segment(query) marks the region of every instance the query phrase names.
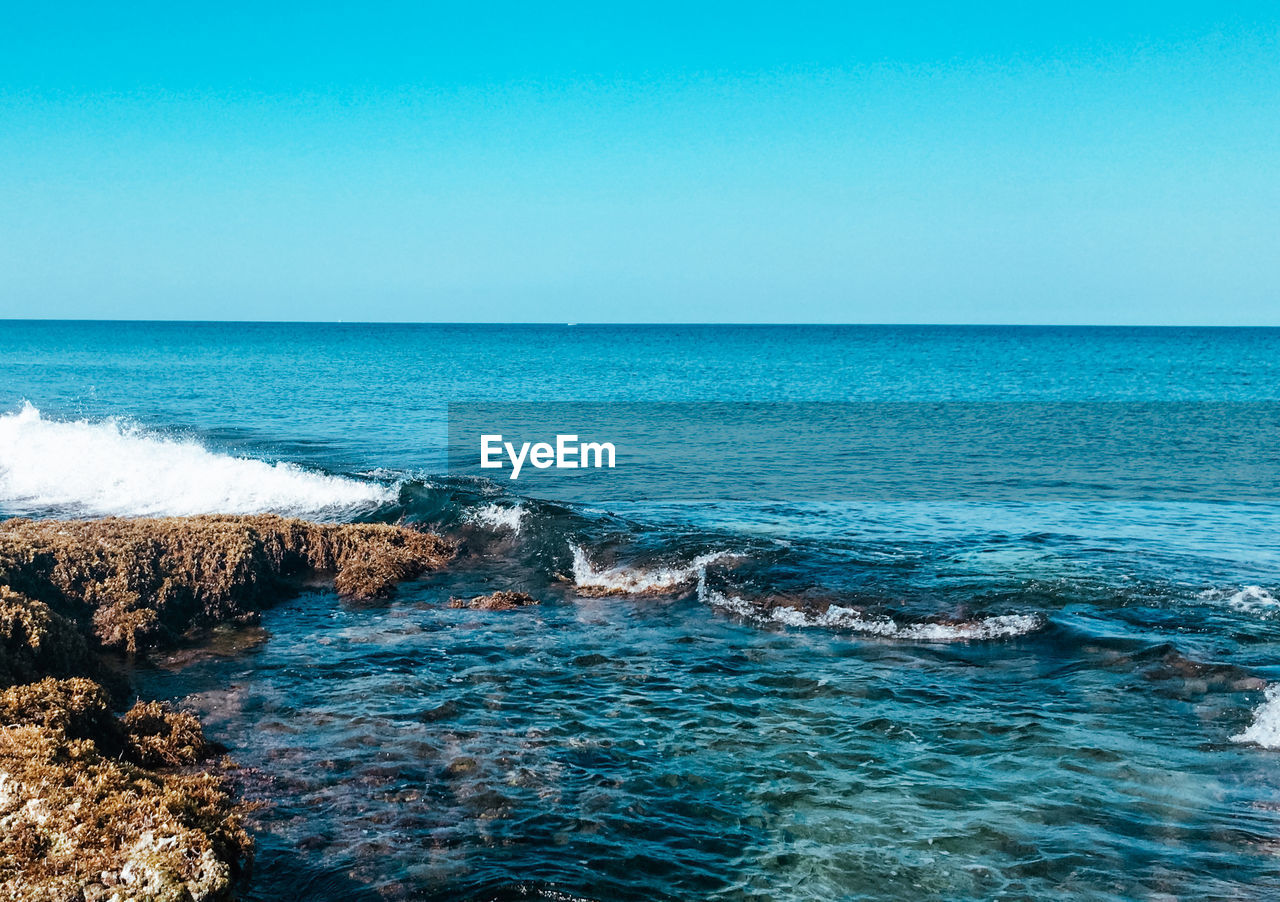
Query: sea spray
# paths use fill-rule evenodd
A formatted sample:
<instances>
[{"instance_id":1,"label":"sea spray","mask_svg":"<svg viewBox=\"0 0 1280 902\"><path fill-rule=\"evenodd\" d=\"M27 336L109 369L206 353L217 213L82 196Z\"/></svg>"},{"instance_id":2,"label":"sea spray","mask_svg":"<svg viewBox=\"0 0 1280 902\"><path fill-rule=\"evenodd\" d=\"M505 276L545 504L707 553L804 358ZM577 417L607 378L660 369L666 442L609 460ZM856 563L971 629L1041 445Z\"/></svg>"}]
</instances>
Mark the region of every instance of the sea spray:
<instances>
[{"instance_id":1,"label":"sea spray","mask_svg":"<svg viewBox=\"0 0 1280 902\"><path fill-rule=\"evenodd\" d=\"M1265 690L1264 701L1254 710L1252 723L1243 731L1230 737L1233 742L1242 743L1251 743L1269 749L1280 748L1280 684L1273 684Z\"/></svg>"},{"instance_id":2,"label":"sea spray","mask_svg":"<svg viewBox=\"0 0 1280 902\"><path fill-rule=\"evenodd\" d=\"M495 531L507 531L516 535L520 534L528 512L521 503L507 506L491 503L472 508L465 516L466 522Z\"/></svg>"}]
</instances>

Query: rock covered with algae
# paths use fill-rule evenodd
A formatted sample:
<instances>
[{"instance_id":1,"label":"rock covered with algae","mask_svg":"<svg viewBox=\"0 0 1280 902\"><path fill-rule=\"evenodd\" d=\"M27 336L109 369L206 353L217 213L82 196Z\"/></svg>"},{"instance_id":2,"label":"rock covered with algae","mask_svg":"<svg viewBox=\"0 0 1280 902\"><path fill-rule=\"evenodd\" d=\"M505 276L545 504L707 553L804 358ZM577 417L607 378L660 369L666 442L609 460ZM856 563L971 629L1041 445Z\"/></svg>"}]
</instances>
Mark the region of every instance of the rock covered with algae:
<instances>
[{"instance_id":1,"label":"rock covered with algae","mask_svg":"<svg viewBox=\"0 0 1280 902\"><path fill-rule=\"evenodd\" d=\"M48 605L26 597L0 584L0 686L37 680L46 675L68 676L90 672L93 664L87 642L73 623L50 609Z\"/></svg>"},{"instance_id":2,"label":"rock covered with algae","mask_svg":"<svg viewBox=\"0 0 1280 902\"><path fill-rule=\"evenodd\" d=\"M147 766L158 761L202 764L212 752L201 735L194 746L190 734L193 718L156 706L145 706L140 718L132 711L120 721L111 714L106 693L90 679L48 680L0 691L0 849L0 885L9 898L25 900L210 900L227 899L252 847L239 810L219 773L194 769L158 771ZM153 719L177 721L172 730L156 730Z\"/></svg>"},{"instance_id":3,"label":"rock covered with algae","mask_svg":"<svg viewBox=\"0 0 1280 902\"><path fill-rule=\"evenodd\" d=\"M494 611L512 610L520 607L538 605L538 601L527 593L518 591L498 591L488 595L478 596L468 599L454 597L449 600L447 606L451 608L465 608Z\"/></svg>"},{"instance_id":4,"label":"rock covered with algae","mask_svg":"<svg viewBox=\"0 0 1280 902\"><path fill-rule=\"evenodd\" d=\"M98 681L104 648L138 653L196 627L247 619L281 593L310 580L331 578L338 592L353 599L387 595L397 583L443 566L455 549L443 539L407 528L377 524L325 525L271 516L235 517L210 516L145 520L39 521L17 519L0 522L0 898L37 902L106 902L211 902L230 898L250 859L253 845L243 826L244 810L226 784L225 769L194 716L155 702L138 702L120 718L112 712L110 695Z\"/></svg>"},{"instance_id":5,"label":"rock covered with algae","mask_svg":"<svg viewBox=\"0 0 1280 902\"><path fill-rule=\"evenodd\" d=\"M454 547L443 538L403 527L381 524L320 524L268 515L72 521L13 519L0 523L0 584L43 604L67 620L91 626L92 637L102 646L134 651L197 626L245 619L284 587L301 580L330 576L339 594L359 599L388 595L397 583L439 567L451 557Z\"/></svg>"}]
</instances>

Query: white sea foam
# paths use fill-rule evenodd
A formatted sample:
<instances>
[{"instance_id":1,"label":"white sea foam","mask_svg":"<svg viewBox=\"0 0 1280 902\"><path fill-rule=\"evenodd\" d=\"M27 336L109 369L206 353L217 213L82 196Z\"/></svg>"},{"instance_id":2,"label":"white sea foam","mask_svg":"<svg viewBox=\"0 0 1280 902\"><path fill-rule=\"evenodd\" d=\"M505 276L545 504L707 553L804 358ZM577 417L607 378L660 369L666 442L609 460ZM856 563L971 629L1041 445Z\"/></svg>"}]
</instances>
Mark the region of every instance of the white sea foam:
<instances>
[{"instance_id":1,"label":"white sea foam","mask_svg":"<svg viewBox=\"0 0 1280 902\"><path fill-rule=\"evenodd\" d=\"M1271 592L1261 586L1253 585L1248 585L1229 595L1225 593L1206 593L1201 597L1213 597L1224 598L1226 604L1235 609L1248 612L1253 612L1273 610L1280 606L1280 601L1273 596Z\"/></svg>"},{"instance_id":2,"label":"white sea foam","mask_svg":"<svg viewBox=\"0 0 1280 902\"><path fill-rule=\"evenodd\" d=\"M820 614L811 615L792 607L782 606L766 609L735 596L726 595L706 586L705 580L699 580L698 597L705 603L722 610L760 622L771 622L793 627L838 629L902 640L943 642L988 640L1018 636L1033 632L1043 627L1043 618L1033 614L1001 615L960 622L900 624L889 617L868 617L855 608L832 605Z\"/></svg>"},{"instance_id":3,"label":"white sea foam","mask_svg":"<svg viewBox=\"0 0 1280 902\"><path fill-rule=\"evenodd\" d=\"M1275 684L1266 688L1264 700L1254 711L1254 720L1244 731L1231 737L1232 741L1240 743L1252 743L1268 749L1280 748L1280 684Z\"/></svg>"},{"instance_id":4,"label":"white sea foam","mask_svg":"<svg viewBox=\"0 0 1280 902\"><path fill-rule=\"evenodd\" d=\"M468 522L494 530L505 530L517 535L520 533L527 511L522 505L505 506L497 504L488 504L470 510L466 516Z\"/></svg>"},{"instance_id":5,"label":"white sea foam","mask_svg":"<svg viewBox=\"0 0 1280 902\"><path fill-rule=\"evenodd\" d=\"M67 421L47 420L33 405L25 404L20 412L0 416L0 509L13 513L55 513L74 516L144 516L213 513L243 514L269 512L320 519L341 519L394 499L395 491L383 485L320 473L289 463L272 463L213 452L192 440L161 436L115 419Z\"/></svg>"},{"instance_id":6,"label":"white sea foam","mask_svg":"<svg viewBox=\"0 0 1280 902\"><path fill-rule=\"evenodd\" d=\"M599 568L592 564L582 546L571 545L573 556L573 573L575 585L581 589L603 593L634 594L649 594L669 592L700 578L708 565L717 561L739 556L727 551L718 551L698 556L687 564L669 567L647 568L620 566L609 568Z\"/></svg>"}]
</instances>

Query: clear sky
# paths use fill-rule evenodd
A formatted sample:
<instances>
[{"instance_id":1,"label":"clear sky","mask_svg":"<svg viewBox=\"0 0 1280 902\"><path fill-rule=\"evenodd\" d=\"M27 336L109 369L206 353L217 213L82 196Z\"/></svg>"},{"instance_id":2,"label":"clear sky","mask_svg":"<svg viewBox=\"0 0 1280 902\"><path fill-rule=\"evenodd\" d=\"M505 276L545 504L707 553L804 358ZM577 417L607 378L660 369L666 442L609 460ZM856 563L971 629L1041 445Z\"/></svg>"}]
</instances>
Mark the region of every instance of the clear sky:
<instances>
[{"instance_id":1,"label":"clear sky","mask_svg":"<svg viewBox=\"0 0 1280 902\"><path fill-rule=\"evenodd\" d=\"M462 321L623 321L1280 324L1280 6L1274 3L867 4L837 3L352 4L7 3L0 28L0 317Z\"/></svg>"}]
</instances>

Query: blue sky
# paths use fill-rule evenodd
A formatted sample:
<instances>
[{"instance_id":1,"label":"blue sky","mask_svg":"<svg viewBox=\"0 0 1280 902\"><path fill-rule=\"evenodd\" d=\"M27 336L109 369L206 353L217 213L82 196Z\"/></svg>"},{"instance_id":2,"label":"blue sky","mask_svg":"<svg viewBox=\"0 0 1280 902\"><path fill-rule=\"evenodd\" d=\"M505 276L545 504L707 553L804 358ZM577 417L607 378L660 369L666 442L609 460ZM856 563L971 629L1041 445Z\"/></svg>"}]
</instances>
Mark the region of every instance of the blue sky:
<instances>
[{"instance_id":1,"label":"blue sky","mask_svg":"<svg viewBox=\"0 0 1280 902\"><path fill-rule=\"evenodd\" d=\"M242 4L9 5L0 41L0 316L301 320L1114 323L1280 325L1280 8L1273 4L899 4L647 4L588 5L275 4L270 12Z\"/></svg>"}]
</instances>

